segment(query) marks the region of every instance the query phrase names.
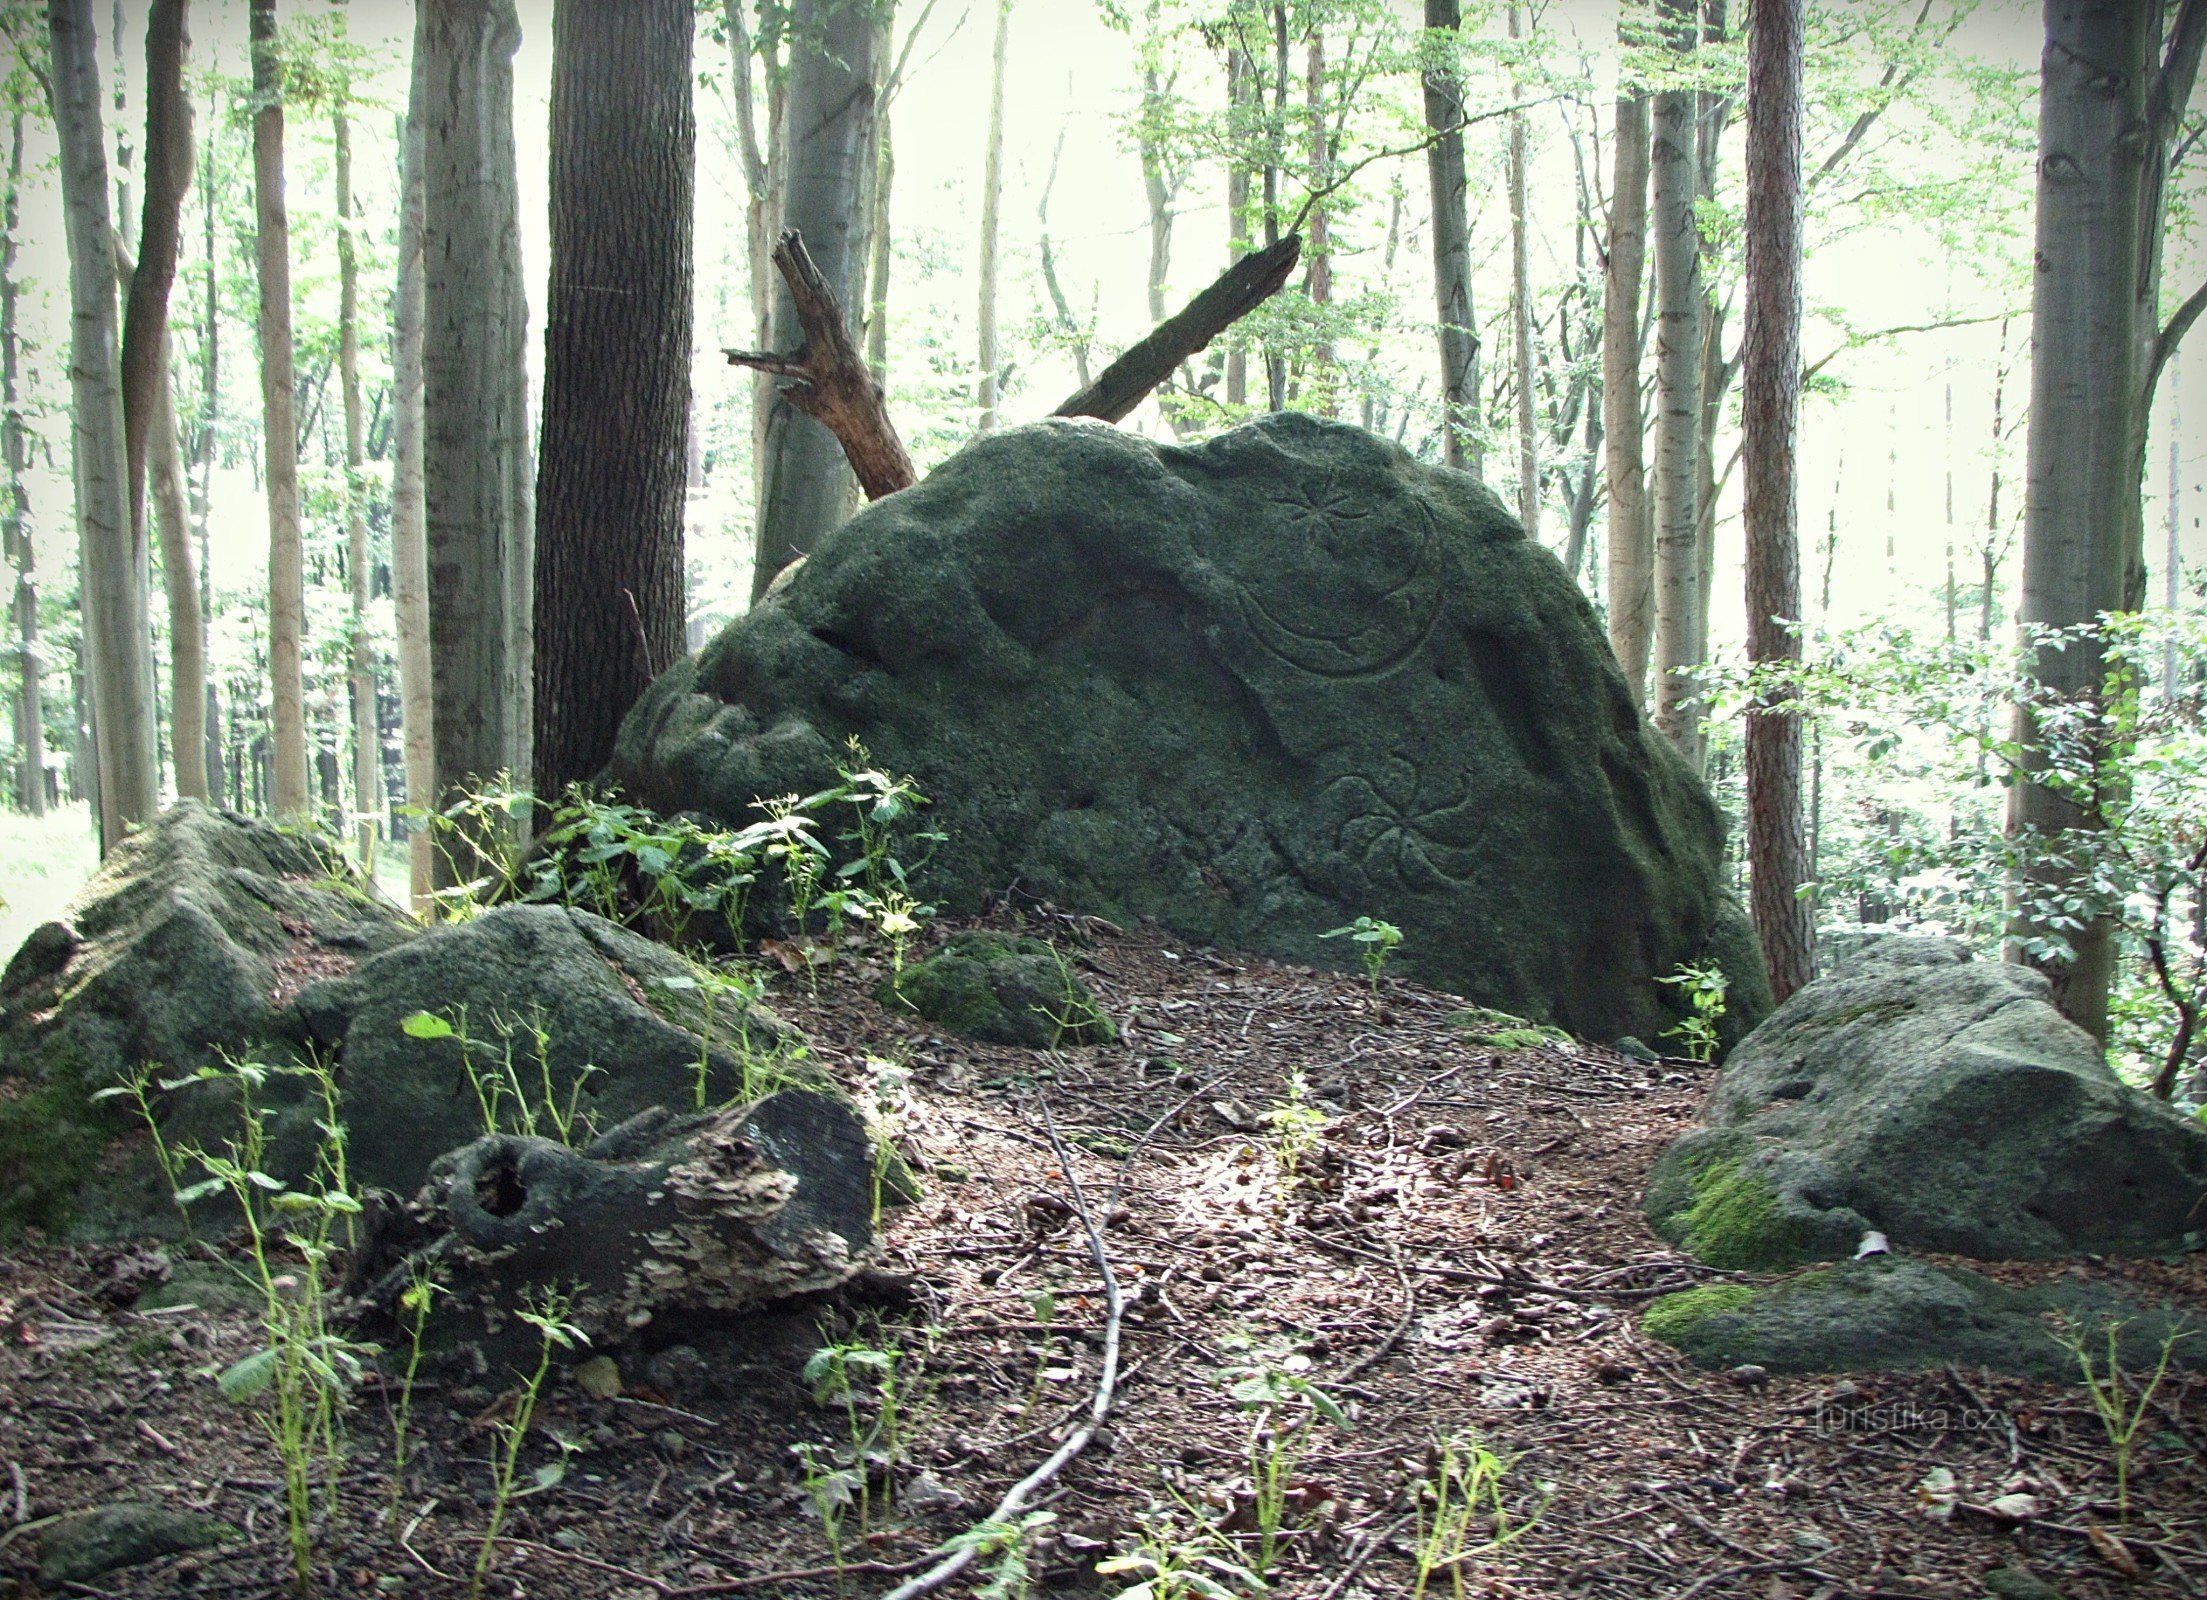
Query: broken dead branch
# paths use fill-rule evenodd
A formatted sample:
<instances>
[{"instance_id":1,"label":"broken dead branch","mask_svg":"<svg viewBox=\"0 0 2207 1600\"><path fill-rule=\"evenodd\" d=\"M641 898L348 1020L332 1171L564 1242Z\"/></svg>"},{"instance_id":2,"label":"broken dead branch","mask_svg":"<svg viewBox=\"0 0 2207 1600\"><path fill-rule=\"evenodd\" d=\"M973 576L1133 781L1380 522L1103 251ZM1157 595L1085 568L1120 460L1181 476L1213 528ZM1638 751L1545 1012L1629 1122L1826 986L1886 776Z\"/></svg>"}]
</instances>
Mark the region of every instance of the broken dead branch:
<instances>
[{"instance_id":1,"label":"broken dead branch","mask_svg":"<svg viewBox=\"0 0 2207 1600\"><path fill-rule=\"evenodd\" d=\"M771 255L789 290L804 334L798 349L790 354L728 349L729 363L750 367L787 380L779 391L788 402L830 430L837 437L866 496L874 501L914 484L918 475L888 414L882 392L849 329L842 307L807 251L798 229L783 229Z\"/></svg>"},{"instance_id":2,"label":"broken dead branch","mask_svg":"<svg viewBox=\"0 0 2207 1600\"><path fill-rule=\"evenodd\" d=\"M1207 347L1215 337L1276 293L1286 282L1300 258L1301 236L1293 234L1238 261L1180 311L1111 363L1093 382L1061 404L1052 414L1063 417L1091 417L1114 422L1121 420L1186 360Z\"/></svg>"}]
</instances>

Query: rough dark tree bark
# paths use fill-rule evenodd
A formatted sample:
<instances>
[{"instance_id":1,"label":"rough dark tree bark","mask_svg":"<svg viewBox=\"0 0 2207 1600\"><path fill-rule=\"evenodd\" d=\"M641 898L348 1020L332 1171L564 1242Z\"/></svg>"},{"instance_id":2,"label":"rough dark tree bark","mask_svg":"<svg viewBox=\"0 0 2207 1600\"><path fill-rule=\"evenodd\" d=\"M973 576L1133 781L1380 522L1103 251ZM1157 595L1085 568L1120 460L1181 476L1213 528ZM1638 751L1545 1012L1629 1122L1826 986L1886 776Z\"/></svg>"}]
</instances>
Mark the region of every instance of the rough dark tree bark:
<instances>
[{"instance_id":1,"label":"rough dark tree bark","mask_svg":"<svg viewBox=\"0 0 2207 1600\"><path fill-rule=\"evenodd\" d=\"M535 790L547 800L596 775L609 759L622 717L654 676L682 654L685 607L683 535L692 327L692 205L695 129L691 100L692 0L561 0L555 11L551 103L551 263L536 511Z\"/></svg>"},{"instance_id":2,"label":"rough dark tree bark","mask_svg":"<svg viewBox=\"0 0 2207 1600\"><path fill-rule=\"evenodd\" d=\"M1802 659L1796 449L1799 404L1803 194L1801 184L1803 0L1753 0L1748 33L1748 136L1745 232L1747 297L1742 372L1742 460L1746 538L1746 590L1749 660L1772 676L1748 711L1746 739L1747 825L1751 909L1776 999L1781 1002L1814 977L1813 910L1797 891L1809 881L1801 797L1801 726L1788 673Z\"/></svg>"},{"instance_id":3,"label":"rough dark tree bark","mask_svg":"<svg viewBox=\"0 0 2207 1600\"><path fill-rule=\"evenodd\" d=\"M1442 437L1445 463L1480 475L1483 469L1483 446L1479 427L1480 345L1472 307L1463 125L1465 119L1462 80L1452 67L1430 66L1422 77L1425 120L1434 137L1426 152L1432 211L1432 241L1441 379ZM1425 0L1424 21L1432 48L1453 52L1461 24L1459 0Z\"/></svg>"}]
</instances>

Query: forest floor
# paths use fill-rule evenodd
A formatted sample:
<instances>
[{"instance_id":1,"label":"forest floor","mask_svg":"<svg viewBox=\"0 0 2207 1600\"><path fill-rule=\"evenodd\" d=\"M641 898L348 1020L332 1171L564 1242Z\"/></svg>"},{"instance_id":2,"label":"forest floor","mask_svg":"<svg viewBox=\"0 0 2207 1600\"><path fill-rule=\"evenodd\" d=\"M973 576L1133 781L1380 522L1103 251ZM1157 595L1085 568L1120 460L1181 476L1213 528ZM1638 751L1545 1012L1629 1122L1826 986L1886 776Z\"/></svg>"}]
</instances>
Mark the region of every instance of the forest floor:
<instances>
[{"instance_id":1,"label":"forest floor","mask_svg":"<svg viewBox=\"0 0 2207 1600\"><path fill-rule=\"evenodd\" d=\"M1478 1520L1426 1594L1781 1599L1982 1595L1988 1570L2027 1567L2068 1596L2207 1595L2207 1380L2170 1377L2140 1434L2124 1522L2107 1437L2085 1389L1958 1371L1841 1379L1701 1372L1639 1332L1638 1313L1661 1292L1723 1279L1654 1239L1637 1209L1649 1162L1692 1118L1710 1069L1558 1043L1505 1051L1469 1043L1458 1000L1390 979L1379 986L1066 918L1049 927L1123 1028L1117 1043L1047 1056L950 1040L874 1005L864 964L778 982L773 1004L812 1036L821 1062L860 1092L885 1058L910 1073L901 1126L924 1192L889 1218L881 1269L840 1294L717 1325L656 1329L662 1347L625 1365L620 1393L594 1400L564 1377L548 1387L486 1593L558 1600L885 1593L1040 1462L1095 1398L1105 1307L1084 1209L1128 1303L1109 1428L1054 1484L1029 1551L1035 1590L1116 1593L1094 1567L1169 1521L1177 1558L1261 1564L1251 1466L1283 1486L1269 1593L1308 1600L1415 1593L1418 1484L1433 1477L1438 1439L1477 1440L1499 1455L1508 1544L1481 1554L1494 1525ZM0 1570L28 1582L40 1518L127 1498L203 1510L236 1526L243 1539L67 1588L80 1595L274 1595L290 1592L277 1467L257 1414L222 1400L211 1377L259 1341L249 1312L124 1310L156 1265L144 1251L29 1248L0 1260ZM316 1533L320 1593L461 1595L484 1534L492 1453L513 1394L423 1380L406 1483L393 1490L389 1384L359 1397L337 1497ZM843 1511L840 1573L797 1448L831 1465L849 1419L800 1379L808 1356L832 1342L894 1353L902 1400L893 1439L876 1436L871 1504ZM2190 1262L2070 1265L2207 1311L2207 1273ZM1323 1120L1286 1174L1275 1113L1298 1073ZM1269 1430L1233 1394L1232 1368L1270 1370L1286 1427ZM1340 1404L1339 1423L1308 1411L1303 1383ZM2017 1493L2034 1497L2021 1522L1991 1508ZM1230 1594L1257 1590L1200 1564Z\"/></svg>"}]
</instances>

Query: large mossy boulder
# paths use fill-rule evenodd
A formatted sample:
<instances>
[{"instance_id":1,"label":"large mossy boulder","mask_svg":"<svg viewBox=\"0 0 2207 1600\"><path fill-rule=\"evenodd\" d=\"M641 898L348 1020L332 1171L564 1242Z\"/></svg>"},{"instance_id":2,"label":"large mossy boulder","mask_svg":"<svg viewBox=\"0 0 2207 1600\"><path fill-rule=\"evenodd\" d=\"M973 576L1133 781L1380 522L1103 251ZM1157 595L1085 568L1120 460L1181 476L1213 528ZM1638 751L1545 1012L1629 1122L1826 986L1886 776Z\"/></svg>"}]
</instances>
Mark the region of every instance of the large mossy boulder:
<instances>
[{"instance_id":1,"label":"large mossy boulder","mask_svg":"<svg viewBox=\"0 0 2207 1600\"><path fill-rule=\"evenodd\" d=\"M2054 1010L2044 978L2023 967L1975 961L1957 941L1889 937L1867 945L1837 972L1800 990L1733 1052L1703 1108L1703 1123L1666 1150L1651 1175L1645 1207L1656 1229L1713 1266L1760 1270L1850 1254L1866 1231L1882 1231L1893 1244L1988 1259L2046 1258L2079 1253L2156 1254L2193 1249L2207 1241L2207 1128L2118 1080L2093 1039Z\"/></svg>"},{"instance_id":2,"label":"large mossy boulder","mask_svg":"<svg viewBox=\"0 0 2207 1600\"><path fill-rule=\"evenodd\" d=\"M953 1032L983 1041L1038 1049L1108 1043L1116 1029L1065 957L1044 940L969 929L952 935L941 948L881 983L876 996L884 1006L906 1009Z\"/></svg>"},{"instance_id":3,"label":"large mossy boulder","mask_svg":"<svg viewBox=\"0 0 2207 1600\"><path fill-rule=\"evenodd\" d=\"M27 1226L98 1231L167 1205L142 1162L102 1166L107 1141L127 1123L116 1109L95 1107L90 1096L151 1066L180 1076L288 1034L283 1011L298 989L398 945L419 927L360 878L326 840L184 801L118 846L63 919L34 930L0 977L0 1238Z\"/></svg>"},{"instance_id":4,"label":"large mossy boulder","mask_svg":"<svg viewBox=\"0 0 2207 1600\"><path fill-rule=\"evenodd\" d=\"M487 1133L486 1111L495 1101L500 1132L528 1132L585 1141L581 1129L603 1132L651 1109L723 1104L743 1091L747 1058L756 1078L763 1062L786 1057L797 1036L764 1010L700 987L684 958L591 913L557 906L511 905L428 932L298 996L293 1010L306 1038L337 1062L357 1180L410 1195L438 1157ZM417 1016L435 1019L435 1028L408 1024Z\"/></svg>"},{"instance_id":5,"label":"large mossy boulder","mask_svg":"<svg viewBox=\"0 0 2207 1600\"><path fill-rule=\"evenodd\" d=\"M2075 1381L2081 1369L2073 1341L2082 1339L2104 1373L2109 1328L2113 1327L2120 1364L2151 1369L2167 1348L2173 1365L2207 1367L2207 1342L2185 1336L2186 1318L2167 1307L2139 1307L2101 1285L2065 1279L2026 1289L2009 1288L1974 1272L1889 1255L1810 1269L1767 1286L1713 1285L1665 1296L1643 1313L1642 1328L1709 1369L1754 1365L1771 1372L1857 1372L1982 1367L2023 1377Z\"/></svg>"},{"instance_id":6,"label":"large mossy boulder","mask_svg":"<svg viewBox=\"0 0 2207 1600\"><path fill-rule=\"evenodd\" d=\"M756 609L656 682L626 721L608 776L647 805L747 822L758 798L825 787L855 734L881 765L917 776L946 840L933 860L929 896L962 912L1010 885L1123 922L1148 917L1190 938L1330 966L1345 954L1321 935L1366 913L1403 928L1395 970L1494 1007L1599 1038L1660 1036L1676 1019L1675 998L1658 980L1687 961L1717 961L1732 977L1731 1025L1742 1032L1768 1008L1768 989L1744 921L1722 887L1723 824L1707 790L1637 711L1589 606L1568 576L1481 485L1358 429L1281 414L1185 449L1096 424L1058 419L982 438L917 485L864 509Z\"/></svg>"}]
</instances>

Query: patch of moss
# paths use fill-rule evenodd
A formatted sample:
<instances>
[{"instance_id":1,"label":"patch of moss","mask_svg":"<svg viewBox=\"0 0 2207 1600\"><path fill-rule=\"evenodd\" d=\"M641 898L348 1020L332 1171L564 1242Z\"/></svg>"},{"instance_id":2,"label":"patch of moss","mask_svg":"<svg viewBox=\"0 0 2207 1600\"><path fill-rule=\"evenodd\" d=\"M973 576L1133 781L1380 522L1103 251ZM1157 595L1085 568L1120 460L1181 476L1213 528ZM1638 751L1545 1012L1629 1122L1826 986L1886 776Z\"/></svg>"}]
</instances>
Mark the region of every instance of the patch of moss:
<instances>
[{"instance_id":1,"label":"patch of moss","mask_svg":"<svg viewBox=\"0 0 2207 1600\"><path fill-rule=\"evenodd\" d=\"M0 1242L12 1241L27 1227L58 1233L76 1219L81 1190L96 1176L103 1151L127 1126L109 1103L96 1103L78 1074L64 1072L46 1083L31 1087L20 1080L0 1087Z\"/></svg>"},{"instance_id":2,"label":"patch of moss","mask_svg":"<svg viewBox=\"0 0 2207 1600\"><path fill-rule=\"evenodd\" d=\"M1506 1051L1529 1049L1547 1043L1571 1044L1572 1037L1563 1030L1504 1012L1483 1007L1470 1007L1449 1014L1446 1021L1475 1044Z\"/></svg>"},{"instance_id":3,"label":"patch of moss","mask_svg":"<svg viewBox=\"0 0 2207 1600\"><path fill-rule=\"evenodd\" d=\"M1699 1168L1691 1176L1692 1201L1675 1220L1680 1244L1690 1253L1708 1265L1729 1270L1770 1270L1793 1265L1806 1258L1808 1239L1805 1225L1785 1212L1780 1195L1767 1178L1736 1158L1719 1158Z\"/></svg>"},{"instance_id":4,"label":"patch of moss","mask_svg":"<svg viewBox=\"0 0 2207 1600\"><path fill-rule=\"evenodd\" d=\"M1039 1048L1106 1043L1117 1031L1057 950L1041 940L969 930L953 936L939 952L909 966L876 992L883 1005L899 1005L953 1032L988 1041Z\"/></svg>"},{"instance_id":5,"label":"patch of moss","mask_svg":"<svg viewBox=\"0 0 2207 1600\"><path fill-rule=\"evenodd\" d=\"M1742 1285L1712 1285L1666 1295L1653 1302L1642 1315L1641 1326L1646 1335L1674 1345L1691 1327L1712 1315L1742 1309L1754 1298L1755 1290Z\"/></svg>"}]
</instances>

